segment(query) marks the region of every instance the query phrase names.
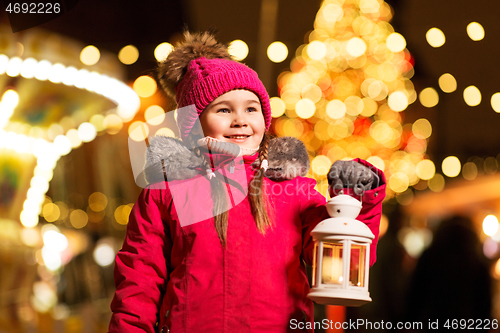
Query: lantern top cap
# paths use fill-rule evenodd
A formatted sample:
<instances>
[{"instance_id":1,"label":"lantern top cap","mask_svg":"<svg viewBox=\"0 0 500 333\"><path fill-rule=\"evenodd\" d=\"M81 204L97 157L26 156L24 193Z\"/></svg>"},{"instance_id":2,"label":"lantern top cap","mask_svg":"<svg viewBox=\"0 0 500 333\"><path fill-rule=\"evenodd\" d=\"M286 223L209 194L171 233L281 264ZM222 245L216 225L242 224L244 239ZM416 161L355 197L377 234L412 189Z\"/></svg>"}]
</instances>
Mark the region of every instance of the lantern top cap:
<instances>
[{"instance_id":1,"label":"lantern top cap","mask_svg":"<svg viewBox=\"0 0 500 333\"><path fill-rule=\"evenodd\" d=\"M349 238L370 243L374 236L370 229L364 223L353 218L343 217L338 218L331 218L324 220L317 225L311 232L314 239L328 241L324 238L332 239L330 240Z\"/></svg>"},{"instance_id":2,"label":"lantern top cap","mask_svg":"<svg viewBox=\"0 0 500 333\"><path fill-rule=\"evenodd\" d=\"M343 194L332 198L327 202L327 211L331 217L341 217L356 218L361 210L362 206L360 201L348 195Z\"/></svg>"},{"instance_id":3,"label":"lantern top cap","mask_svg":"<svg viewBox=\"0 0 500 333\"><path fill-rule=\"evenodd\" d=\"M374 236L369 227L362 222L355 219L358 215L362 207L362 205L360 201L348 195L339 195L327 201L327 210L332 217L321 222L313 229L311 233L315 239L322 239L326 238L331 239L340 239L345 237L343 236L361 241L371 242Z\"/></svg>"}]
</instances>

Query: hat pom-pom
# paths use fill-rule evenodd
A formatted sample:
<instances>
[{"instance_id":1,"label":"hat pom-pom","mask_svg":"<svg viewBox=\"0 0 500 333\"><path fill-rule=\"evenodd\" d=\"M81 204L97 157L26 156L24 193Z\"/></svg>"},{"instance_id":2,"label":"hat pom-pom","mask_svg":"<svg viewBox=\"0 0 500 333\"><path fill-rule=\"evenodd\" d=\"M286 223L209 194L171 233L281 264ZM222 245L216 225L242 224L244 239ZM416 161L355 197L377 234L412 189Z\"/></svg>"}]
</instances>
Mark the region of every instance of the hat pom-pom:
<instances>
[{"instance_id":1,"label":"hat pom-pom","mask_svg":"<svg viewBox=\"0 0 500 333\"><path fill-rule=\"evenodd\" d=\"M187 70L188 65L191 60L202 57L209 59L222 58L232 60L226 45L220 44L215 38L213 34L209 32L197 33L192 34L186 31L184 34L185 41L176 46L166 59L158 63L157 73L160 83L167 94L171 97L175 97L175 88L182 80Z\"/></svg>"}]
</instances>

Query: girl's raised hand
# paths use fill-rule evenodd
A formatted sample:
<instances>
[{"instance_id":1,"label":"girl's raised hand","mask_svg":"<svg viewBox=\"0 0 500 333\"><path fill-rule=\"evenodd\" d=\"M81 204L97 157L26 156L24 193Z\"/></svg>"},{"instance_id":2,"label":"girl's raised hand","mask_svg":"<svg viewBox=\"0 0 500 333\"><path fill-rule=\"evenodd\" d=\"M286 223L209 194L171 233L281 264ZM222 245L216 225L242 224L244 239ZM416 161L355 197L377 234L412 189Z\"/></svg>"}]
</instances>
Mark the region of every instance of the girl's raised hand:
<instances>
[{"instance_id":1,"label":"girl's raised hand","mask_svg":"<svg viewBox=\"0 0 500 333\"><path fill-rule=\"evenodd\" d=\"M339 160L332 164L328 174L328 179L329 187L333 188L333 192L336 193L345 188L354 189L354 191L357 195L361 195L366 191L378 187L380 180L375 170L371 170L370 168L359 163L353 160L346 161L342 160Z\"/></svg>"}]
</instances>

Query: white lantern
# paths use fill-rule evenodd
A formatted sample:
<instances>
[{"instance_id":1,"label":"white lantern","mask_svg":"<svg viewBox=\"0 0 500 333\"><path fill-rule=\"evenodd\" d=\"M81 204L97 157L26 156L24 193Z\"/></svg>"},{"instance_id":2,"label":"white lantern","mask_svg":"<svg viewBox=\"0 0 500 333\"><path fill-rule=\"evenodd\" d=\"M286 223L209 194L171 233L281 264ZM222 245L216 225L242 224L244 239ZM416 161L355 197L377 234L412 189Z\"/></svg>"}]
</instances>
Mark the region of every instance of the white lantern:
<instances>
[{"instance_id":1,"label":"white lantern","mask_svg":"<svg viewBox=\"0 0 500 333\"><path fill-rule=\"evenodd\" d=\"M308 297L317 303L324 304L350 306L359 306L371 301L368 290L369 272L370 245L374 236L369 228L363 223L355 219L358 215L362 206L361 202L347 195L342 194L330 199L327 204L327 208L330 218L319 223L311 232L315 243L314 247L312 287Z\"/></svg>"}]
</instances>

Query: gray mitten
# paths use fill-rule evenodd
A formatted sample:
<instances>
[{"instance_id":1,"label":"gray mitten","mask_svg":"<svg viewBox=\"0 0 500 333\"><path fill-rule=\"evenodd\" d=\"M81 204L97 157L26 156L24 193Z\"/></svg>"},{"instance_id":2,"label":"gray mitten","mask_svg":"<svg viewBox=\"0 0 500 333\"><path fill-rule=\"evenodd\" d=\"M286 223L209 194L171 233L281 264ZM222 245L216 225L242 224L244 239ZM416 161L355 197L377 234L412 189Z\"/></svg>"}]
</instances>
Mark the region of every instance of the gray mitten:
<instances>
[{"instance_id":1,"label":"gray mitten","mask_svg":"<svg viewBox=\"0 0 500 333\"><path fill-rule=\"evenodd\" d=\"M353 190L357 195L361 195L366 191L378 186L379 182L379 176L371 169L353 160L347 161L339 160L333 163L328 174L328 181L331 193L336 193L345 188L355 189Z\"/></svg>"}]
</instances>

